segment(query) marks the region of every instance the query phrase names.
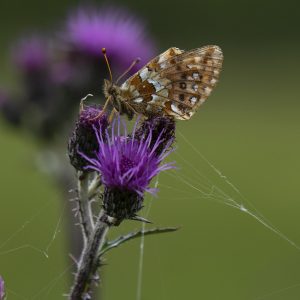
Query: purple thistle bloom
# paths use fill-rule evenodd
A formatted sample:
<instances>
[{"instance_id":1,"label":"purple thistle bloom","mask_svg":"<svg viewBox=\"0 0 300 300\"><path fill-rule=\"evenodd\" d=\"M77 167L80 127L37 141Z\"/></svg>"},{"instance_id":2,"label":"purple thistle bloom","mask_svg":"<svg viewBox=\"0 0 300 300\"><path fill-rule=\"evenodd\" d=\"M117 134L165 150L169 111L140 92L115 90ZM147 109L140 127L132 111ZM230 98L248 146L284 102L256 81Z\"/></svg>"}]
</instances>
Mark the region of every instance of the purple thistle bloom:
<instances>
[{"instance_id":1,"label":"purple thistle bloom","mask_svg":"<svg viewBox=\"0 0 300 300\"><path fill-rule=\"evenodd\" d=\"M65 35L64 36L67 43L76 51L85 55L98 58L101 57L101 50L103 47L107 48L109 58L113 66L118 66L118 69L122 71L130 65L135 58L140 57L145 64L149 59L153 57L155 47L152 41L145 36L143 25L127 13L118 9L108 8L101 9L95 8L79 8L70 15L66 25Z\"/></svg>"},{"instance_id":2,"label":"purple thistle bloom","mask_svg":"<svg viewBox=\"0 0 300 300\"><path fill-rule=\"evenodd\" d=\"M161 164L164 159L171 152L169 148L174 139L170 139L167 143L164 143L164 131L159 134L154 141L154 127L149 127L149 131L143 136L136 136L138 121L136 121L132 134L128 136L126 125L120 118L112 123L110 130L106 129L104 136L102 130L98 130L94 126L96 138L98 145L98 150L93 158L82 152L78 153L90 164L84 168L89 170L93 170L100 173L102 182L105 186L103 197L103 207L108 216L115 218L114 225L118 225L125 219L134 219L137 212L143 207L143 202L144 192L155 193L157 190L149 186L152 179L162 171L174 168L172 163ZM158 155L157 150L162 144L165 144L162 150Z\"/></svg>"},{"instance_id":3,"label":"purple thistle bloom","mask_svg":"<svg viewBox=\"0 0 300 300\"><path fill-rule=\"evenodd\" d=\"M3 300L5 295L4 282L3 278L0 276L0 300Z\"/></svg>"},{"instance_id":4,"label":"purple thistle bloom","mask_svg":"<svg viewBox=\"0 0 300 300\"><path fill-rule=\"evenodd\" d=\"M135 138L135 128L131 137L127 137L127 131L126 126L119 117L118 121L113 123L111 130L111 135L106 129L106 139L105 141L102 134L95 130L99 148L95 158L91 158L82 152L81 154L90 164L85 168L94 170L98 172L102 175L102 181L105 186L111 189L125 190L134 192L143 197L144 192L155 193L156 190L149 187L150 181L162 171L174 168L173 164L169 163L161 165L161 163L166 156L169 155L170 151L164 151L159 155L156 154L156 150L160 145L162 141L161 136L158 136L154 144L151 146L152 138L152 132L151 130L146 138L139 140ZM165 146L165 150L169 148L171 142ZM124 134L121 134L121 126L123 125ZM135 127L138 126L136 122Z\"/></svg>"},{"instance_id":5,"label":"purple thistle bloom","mask_svg":"<svg viewBox=\"0 0 300 300\"><path fill-rule=\"evenodd\" d=\"M26 73L32 73L42 71L46 69L49 64L50 60L50 51L48 42L45 38L37 36L32 36L27 38L24 38L18 41L13 50L13 60L16 66L21 70Z\"/></svg>"}]
</instances>

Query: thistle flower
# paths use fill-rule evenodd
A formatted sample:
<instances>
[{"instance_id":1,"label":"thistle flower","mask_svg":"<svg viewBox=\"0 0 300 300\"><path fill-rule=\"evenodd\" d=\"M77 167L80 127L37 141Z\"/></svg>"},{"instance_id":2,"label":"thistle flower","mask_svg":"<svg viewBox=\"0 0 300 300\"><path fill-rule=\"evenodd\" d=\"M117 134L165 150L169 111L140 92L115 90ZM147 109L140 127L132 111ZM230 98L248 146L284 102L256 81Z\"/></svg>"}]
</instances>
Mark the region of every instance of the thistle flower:
<instances>
[{"instance_id":1,"label":"thistle flower","mask_svg":"<svg viewBox=\"0 0 300 300\"><path fill-rule=\"evenodd\" d=\"M4 300L5 292L4 285L4 281L0 275L0 300Z\"/></svg>"},{"instance_id":2,"label":"thistle flower","mask_svg":"<svg viewBox=\"0 0 300 300\"><path fill-rule=\"evenodd\" d=\"M50 50L48 42L45 38L35 35L31 36L20 40L14 45L12 57L14 62L18 69L26 73L33 73L45 70L48 66L50 61Z\"/></svg>"},{"instance_id":3,"label":"thistle flower","mask_svg":"<svg viewBox=\"0 0 300 300\"><path fill-rule=\"evenodd\" d=\"M68 145L68 153L70 161L74 168L80 171L86 170L87 163L86 159L77 152L80 151L84 153L91 158L95 158L95 153L99 150L99 145L95 137L95 130L99 130L98 135L105 136L105 131L108 126L108 119L105 113L101 118L94 119L100 114L101 110L98 106L84 106L81 110L72 135L69 140Z\"/></svg>"},{"instance_id":4,"label":"thistle flower","mask_svg":"<svg viewBox=\"0 0 300 300\"><path fill-rule=\"evenodd\" d=\"M155 151L159 148L164 140L163 134L157 136L155 142L152 133L155 129L155 123L149 131L147 136L136 138L135 133L137 129L134 129L132 134L128 137L126 125L119 118L112 126L110 130L106 129L106 141L103 136L100 130L95 130L99 150L96 153L95 157L91 157L84 152L80 152L81 156L90 164L84 168L100 172L102 181L105 187L103 199L103 206L108 215L117 219L117 225L124 219L134 217L137 212L142 208L144 193L148 192L153 194L157 191L149 186L152 179L162 171L174 168L172 163L161 164L164 159L170 152L168 149L173 141L173 139L166 143L160 154ZM139 124L135 123L135 128Z\"/></svg>"},{"instance_id":5,"label":"thistle flower","mask_svg":"<svg viewBox=\"0 0 300 300\"><path fill-rule=\"evenodd\" d=\"M135 58L140 57L142 61L146 63L153 56L155 47L152 40L146 37L143 24L128 14L128 13L116 8L112 9L108 8L99 9L100 8L80 8L71 13L67 22L64 37L66 41L75 51L87 56L99 58L103 47L107 48L112 66L122 71L126 69L132 62Z\"/></svg>"},{"instance_id":6,"label":"thistle flower","mask_svg":"<svg viewBox=\"0 0 300 300\"><path fill-rule=\"evenodd\" d=\"M101 53L103 46L107 48L112 69L122 74L138 56L146 63L155 53L155 49L153 39L146 35L143 24L128 12L117 8L101 8L94 6L83 7L83 6L70 13L64 26L59 32L52 33L50 40L49 35L42 33L24 36L14 43L11 56L22 84L22 88L19 97L13 94L9 96L9 100L0 104L1 113L7 121L14 125L26 127L35 136L47 142L57 137L57 133L62 127L67 128L73 120L73 114L78 105L78 101L85 92L100 94L99 81L106 77L107 68ZM131 72L137 71L137 67Z\"/></svg>"}]
</instances>

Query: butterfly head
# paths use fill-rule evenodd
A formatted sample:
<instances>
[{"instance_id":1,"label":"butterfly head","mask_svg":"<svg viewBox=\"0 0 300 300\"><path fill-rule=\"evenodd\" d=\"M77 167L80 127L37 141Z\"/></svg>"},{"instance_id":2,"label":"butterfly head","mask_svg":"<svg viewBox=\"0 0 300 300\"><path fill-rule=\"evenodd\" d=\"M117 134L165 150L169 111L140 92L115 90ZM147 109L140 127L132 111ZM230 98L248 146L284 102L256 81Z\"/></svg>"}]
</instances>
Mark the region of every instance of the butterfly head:
<instances>
[{"instance_id":1,"label":"butterfly head","mask_svg":"<svg viewBox=\"0 0 300 300\"><path fill-rule=\"evenodd\" d=\"M104 105L105 109L108 103L110 103L114 108L117 111L121 114L125 114L127 115L129 119L133 119L134 111L125 100L123 96L121 94L121 89L117 84L120 80L122 78L129 72L131 71L131 69L141 60L138 58L133 61L133 62L125 72L119 76L119 77L114 83L112 74L109 62L107 57L106 50L105 48L102 48L102 52L104 56L109 73L110 77L110 80L104 79L103 92L107 100L106 99L106 104Z\"/></svg>"},{"instance_id":2,"label":"butterfly head","mask_svg":"<svg viewBox=\"0 0 300 300\"><path fill-rule=\"evenodd\" d=\"M112 82L110 80L104 79L103 92L106 98L117 98L117 97L120 93L120 88Z\"/></svg>"}]
</instances>

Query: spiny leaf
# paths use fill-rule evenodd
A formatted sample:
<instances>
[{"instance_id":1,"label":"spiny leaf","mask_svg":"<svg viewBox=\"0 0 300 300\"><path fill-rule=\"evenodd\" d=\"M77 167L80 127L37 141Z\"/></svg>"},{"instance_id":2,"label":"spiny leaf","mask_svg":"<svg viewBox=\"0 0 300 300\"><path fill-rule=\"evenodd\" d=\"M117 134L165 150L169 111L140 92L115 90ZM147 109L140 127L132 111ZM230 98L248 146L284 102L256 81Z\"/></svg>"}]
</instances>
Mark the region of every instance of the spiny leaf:
<instances>
[{"instance_id":1,"label":"spiny leaf","mask_svg":"<svg viewBox=\"0 0 300 300\"><path fill-rule=\"evenodd\" d=\"M121 236L116 239L112 241L107 242L102 250L99 255L100 256L112 249L117 247L126 242L140 237L143 235L145 236L164 233L177 231L180 227L163 227L161 228L155 228L144 230L140 230L135 232L131 232L127 235Z\"/></svg>"}]
</instances>

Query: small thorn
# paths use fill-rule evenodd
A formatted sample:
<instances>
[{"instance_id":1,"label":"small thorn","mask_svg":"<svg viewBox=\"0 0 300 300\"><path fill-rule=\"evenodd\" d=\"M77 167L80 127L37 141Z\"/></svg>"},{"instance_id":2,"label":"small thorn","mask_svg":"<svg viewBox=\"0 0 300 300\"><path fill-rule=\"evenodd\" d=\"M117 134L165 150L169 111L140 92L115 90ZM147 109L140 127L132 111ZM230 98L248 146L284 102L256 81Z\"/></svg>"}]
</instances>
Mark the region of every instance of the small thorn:
<instances>
[{"instance_id":1,"label":"small thorn","mask_svg":"<svg viewBox=\"0 0 300 300\"><path fill-rule=\"evenodd\" d=\"M152 222L148 220L147 219L137 215L134 216L129 219L142 222L150 224L152 224Z\"/></svg>"},{"instance_id":2,"label":"small thorn","mask_svg":"<svg viewBox=\"0 0 300 300\"><path fill-rule=\"evenodd\" d=\"M70 294L67 294L65 293L61 295L64 297L65 297L69 298Z\"/></svg>"},{"instance_id":3,"label":"small thorn","mask_svg":"<svg viewBox=\"0 0 300 300\"><path fill-rule=\"evenodd\" d=\"M70 202L74 202L80 200L78 199L80 198L77 197L69 199Z\"/></svg>"},{"instance_id":4,"label":"small thorn","mask_svg":"<svg viewBox=\"0 0 300 300\"><path fill-rule=\"evenodd\" d=\"M76 258L70 253L69 252L69 256L74 263L78 266L78 262Z\"/></svg>"}]
</instances>

